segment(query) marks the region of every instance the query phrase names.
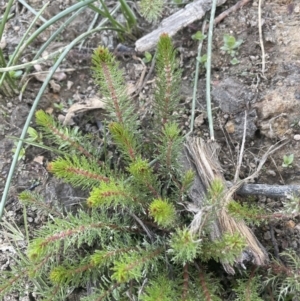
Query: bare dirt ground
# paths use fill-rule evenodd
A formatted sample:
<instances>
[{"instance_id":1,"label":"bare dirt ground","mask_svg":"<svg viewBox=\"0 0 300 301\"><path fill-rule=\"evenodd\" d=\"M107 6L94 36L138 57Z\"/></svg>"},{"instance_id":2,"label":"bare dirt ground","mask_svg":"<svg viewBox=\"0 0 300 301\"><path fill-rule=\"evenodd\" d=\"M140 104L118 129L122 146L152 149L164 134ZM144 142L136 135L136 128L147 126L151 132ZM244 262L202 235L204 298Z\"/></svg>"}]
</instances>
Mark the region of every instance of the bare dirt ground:
<instances>
[{"instance_id":1,"label":"bare dirt ground","mask_svg":"<svg viewBox=\"0 0 300 301\"><path fill-rule=\"evenodd\" d=\"M259 38L258 23L258 1L251 1L241 9L225 18L215 29L213 42L212 91L214 103L214 119L217 141L221 146L220 160L227 180L232 180L235 172L238 150L242 140L245 110L247 111L247 135L246 148L240 178L245 177L255 170L259 160L267 149L281 139L288 139L288 143L269 158L260 176L255 182L270 184L300 184L300 34L300 2L293 0L266 0L262 7L262 26L266 56L265 61L265 72L262 74L262 56ZM74 50L61 67L63 73L62 78L54 80L45 93L39 106L63 120L74 103L85 105L93 97L97 97L97 90L91 78L90 65L90 52L99 45L104 45L114 50L119 42L116 35L109 32L94 35L85 42L83 50ZM10 192L5 215L8 220L13 221L22 229L23 225L23 210L17 199L18 193L39 183L36 189L44 194L47 200L57 199L63 202L73 203L84 198L84 193L54 179L49 175L45 167L53 155L45 150L28 147L25 156L19 163ZM40 77L33 75L20 101L18 96L8 98L0 95L0 193L4 186L12 158L13 141L6 136L19 136L33 101L41 85ZM197 43L191 39L192 34L201 29L202 20L179 32L174 38L174 42L177 46L183 70L182 87L182 107L177 109L182 118L183 131L187 131L189 125ZM296 219L288 221L274 223L255 230L256 235L270 253L274 254L274 242L280 251L292 247L300 256L300 222ZM14 16L7 24L5 30L6 46L4 50L7 57L13 51L33 17L31 13L21 5L16 3L14 7ZM208 138L208 124L205 111L205 68L202 67L199 81L194 135ZM91 10L85 10L64 32L51 47L55 49L68 43L79 33L86 31L93 16ZM69 122L79 125L85 132L96 132L104 112L100 109L87 112L79 112ZM144 68L142 63L129 55L120 59L126 75L126 81L132 85L137 84ZM238 65L232 65L230 56L221 50L225 33L243 40L236 56L239 61ZM151 95L154 73L148 82L134 99L139 105L142 116L151 111ZM0 235L0 269L7 269L12 254L6 237ZM268 210L273 211L282 207L282 199L259 197L256 202ZM72 2L53 0L43 16L47 19L55 15ZM51 32L46 32L27 49L22 61L29 61ZM29 227L36 228L43 223L43 217L35 207L27 212ZM282 167L283 156L294 154L294 160L290 168ZM217 9L217 14L225 10L237 2L230 0ZM39 0L32 0L27 2L37 10L44 4ZM46 71L52 66L53 61L48 61L40 67ZM6 1L0 1L0 13L4 12ZM134 40L121 42L130 47L134 47ZM17 296L8 296L6 300L19 300ZM165 9L165 17L171 13L172 9ZM147 73L151 65L147 64Z\"/></svg>"}]
</instances>

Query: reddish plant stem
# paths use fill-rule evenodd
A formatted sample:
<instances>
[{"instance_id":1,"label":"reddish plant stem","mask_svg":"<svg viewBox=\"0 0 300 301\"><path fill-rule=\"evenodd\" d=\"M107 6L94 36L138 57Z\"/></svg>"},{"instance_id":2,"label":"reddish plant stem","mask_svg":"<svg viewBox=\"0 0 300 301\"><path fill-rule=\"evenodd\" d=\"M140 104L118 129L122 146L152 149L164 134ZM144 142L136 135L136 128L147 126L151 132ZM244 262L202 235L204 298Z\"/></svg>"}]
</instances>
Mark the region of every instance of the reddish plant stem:
<instances>
[{"instance_id":1,"label":"reddish plant stem","mask_svg":"<svg viewBox=\"0 0 300 301\"><path fill-rule=\"evenodd\" d=\"M106 291L97 299L95 300L97 301L101 301L105 299L110 293L111 295L111 292L119 286L122 284L120 283L116 282L118 283L116 283L113 285Z\"/></svg>"},{"instance_id":2,"label":"reddish plant stem","mask_svg":"<svg viewBox=\"0 0 300 301\"><path fill-rule=\"evenodd\" d=\"M109 91L114 104L116 116L118 120L118 122L124 125L123 119L122 117L122 113L120 109L119 102L112 80L110 72L108 67L106 63L102 61L101 65L104 75L106 81L108 85Z\"/></svg>"},{"instance_id":3,"label":"reddish plant stem","mask_svg":"<svg viewBox=\"0 0 300 301\"><path fill-rule=\"evenodd\" d=\"M76 228L72 229L68 229L60 232L54 235L47 237L40 245L41 247L45 247L47 245L52 242L57 241L76 234L81 233L89 229L94 228L108 227L114 229L120 229L122 228L114 224L107 224L99 222L100 223L89 224L91 225L85 226L80 226Z\"/></svg>"},{"instance_id":4,"label":"reddish plant stem","mask_svg":"<svg viewBox=\"0 0 300 301\"><path fill-rule=\"evenodd\" d=\"M189 266L188 263L186 263L183 268L183 286L182 299L183 301L187 300L188 292L188 284L189 280L188 267Z\"/></svg>"},{"instance_id":5,"label":"reddish plant stem","mask_svg":"<svg viewBox=\"0 0 300 301\"><path fill-rule=\"evenodd\" d=\"M164 125L167 123L169 114L169 106L171 99L171 93L172 75L170 63L168 59L169 58L164 59L169 62L167 62L165 68L166 80L166 87L164 100L163 100L165 105L164 106L164 111L163 115L162 124Z\"/></svg>"},{"instance_id":6,"label":"reddish plant stem","mask_svg":"<svg viewBox=\"0 0 300 301\"><path fill-rule=\"evenodd\" d=\"M211 298L210 293L207 286L205 278L202 271L199 271L199 278L201 287L203 291L204 295L206 301L211 301Z\"/></svg>"},{"instance_id":7,"label":"reddish plant stem","mask_svg":"<svg viewBox=\"0 0 300 301\"><path fill-rule=\"evenodd\" d=\"M109 182L109 178L105 177L106 176L101 176L101 175L89 172L89 171L74 167L69 167L64 171L69 172L72 174L75 174L83 176L90 179L97 180L105 182ZM50 163L48 166L48 170L51 171L53 164L54 163Z\"/></svg>"},{"instance_id":8,"label":"reddish plant stem","mask_svg":"<svg viewBox=\"0 0 300 301\"><path fill-rule=\"evenodd\" d=\"M251 298L252 294L250 290L251 288L251 282L254 276L255 276L255 271L258 269L256 268L252 268L252 270L249 278L247 282L245 297L246 295L246 301L251 301Z\"/></svg>"},{"instance_id":9,"label":"reddish plant stem","mask_svg":"<svg viewBox=\"0 0 300 301\"><path fill-rule=\"evenodd\" d=\"M142 264L149 260L150 259L151 259L161 253L164 250L161 248L159 248L149 254L148 256L144 256L142 260L139 260L135 261L128 265L126 269L124 270L130 270L140 264Z\"/></svg>"},{"instance_id":10,"label":"reddish plant stem","mask_svg":"<svg viewBox=\"0 0 300 301\"><path fill-rule=\"evenodd\" d=\"M51 124L47 124L47 125L52 132L59 137L60 137L60 139L64 141L68 141L71 145L72 146L88 158L94 158L94 156L85 149L78 143L77 142L70 139L70 137L62 133L55 127ZM101 161L99 161L97 162L101 165L103 165L105 164Z\"/></svg>"}]
</instances>

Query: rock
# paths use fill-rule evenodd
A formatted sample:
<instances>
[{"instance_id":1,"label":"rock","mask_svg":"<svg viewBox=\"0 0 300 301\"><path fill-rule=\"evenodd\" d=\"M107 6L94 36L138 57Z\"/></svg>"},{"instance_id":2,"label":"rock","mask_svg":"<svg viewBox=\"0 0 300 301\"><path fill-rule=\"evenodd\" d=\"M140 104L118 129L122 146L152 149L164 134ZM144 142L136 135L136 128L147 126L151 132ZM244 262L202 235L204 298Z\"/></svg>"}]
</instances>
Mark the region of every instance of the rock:
<instances>
[{"instance_id":1,"label":"rock","mask_svg":"<svg viewBox=\"0 0 300 301\"><path fill-rule=\"evenodd\" d=\"M200 127L204 122L204 114L201 114L195 118L194 123L195 127Z\"/></svg>"},{"instance_id":2,"label":"rock","mask_svg":"<svg viewBox=\"0 0 300 301\"><path fill-rule=\"evenodd\" d=\"M296 241L295 240L291 242L291 246L295 251L297 249L298 245Z\"/></svg>"},{"instance_id":3,"label":"rock","mask_svg":"<svg viewBox=\"0 0 300 301\"><path fill-rule=\"evenodd\" d=\"M213 87L212 92L213 100L218 103L221 110L225 113L235 114L245 109L246 105L252 102L255 96L253 92L248 88L241 84L238 80L232 78L228 78Z\"/></svg>"},{"instance_id":4,"label":"rock","mask_svg":"<svg viewBox=\"0 0 300 301\"><path fill-rule=\"evenodd\" d=\"M7 43L5 37L2 37L0 43L0 49L4 49L6 47Z\"/></svg>"},{"instance_id":5,"label":"rock","mask_svg":"<svg viewBox=\"0 0 300 301\"><path fill-rule=\"evenodd\" d=\"M299 134L295 134L297 135L294 135L294 140L298 141L299 139L300 141L300 135Z\"/></svg>"},{"instance_id":6,"label":"rock","mask_svg":"<svg viewBox=\"0 0 300 301\"><path fill-rule=\"evenodd\" d=\"M289 132L290 127L290 123L288 118L285 114L275 119L267 120L261 122L260 125L261 134L262 134L269 138L281 138Z\"/></svg>"},{"instance_id":7,"label":"rock","mask_svg":"<svg viewBox=\"0 0 300 301\"><path fill-rule=\"evenodd\" d=\"M298 224L293 228L300 232L300 224Z\"/></svg>"},{"instance_id":8,"label":"rock","mask_svg":"<svg viewBox=\"0 0 300 301\"><path fill-rule=\"evenodd\" d=\"M233 121L231 120L230 120L226 123L225 128L226 132L229 134L233 134L235 130L235 125Z\"/></svg>"},{"instance_id":9,"label":"rock","mask_svg":"<svg viewBox=\"0 0 300 301\"><path fill-rule=\"evenodd\" d=\"M239 140L243 139L244 129L244 125L245 113L241 112L235 115L234 114L234 118L228 121L225 126L225 130L226 130L228 134L232 134L234 139ZM256 110L251 110L247 115L246 136L246 138L252 138L254 135L257 129L255 122L256 122L257 118Z\"/></svg>"},{"instance_id":10,"label":"rock","mask_svg":"<svg viewBox=\"0 0 300 301\"><path fill-rule=\"evenodd\" d=\"M18 105L13 109L10 120L10 124L13 126L22 127L24 124L26 120L29 113L29 108L28 106L24 104L19 104L21 105Z\"/></svg>"},{"instance_id":11,"label":"rock","mask_svg":"<svg viewBox=\"0 0 300 301\"><path fill-rule=\"evenodd\" d=\"M264 237L265 240L270 240L271 239L271 235L270 231L266 231L268 232L265 232Z\"/></svg>"},{"instance_id":12,"label":"rock","mask_svg":"<svg viewBox=\"0 0 300 301\"><path fill-rule=\"evenodd\" d=\"M287 228L294 229L296 225L294 221L292 220L290 220L285 223L285 224Z\"/></svg>"},{"instance_id":13,"label":"rock","mask_svg":"<svg viewBox=\"0 0 300 301\"><path fill-rule=\"evenodd\" d=\"M276 176L276 172L273 170L268 170L267 169L266 174L274 177Z\"/></svg>"}]
</instances>

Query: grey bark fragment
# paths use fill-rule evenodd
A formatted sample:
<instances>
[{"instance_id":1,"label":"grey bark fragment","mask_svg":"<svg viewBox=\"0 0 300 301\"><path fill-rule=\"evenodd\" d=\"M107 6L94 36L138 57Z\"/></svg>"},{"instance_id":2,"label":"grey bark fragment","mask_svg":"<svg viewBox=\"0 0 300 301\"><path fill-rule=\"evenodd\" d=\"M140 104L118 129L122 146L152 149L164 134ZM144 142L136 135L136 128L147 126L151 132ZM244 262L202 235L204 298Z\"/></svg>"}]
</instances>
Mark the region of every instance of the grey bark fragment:
<instances>
[{"instance_id":1,"label":"grey bark fragment","mask_svg":"<svg viewBox=\"0 0 300 301\"><path fill-rule=\"evenodd\" d=\"M136 41L135 46L136 52L143 52L152 50L156 45L158 41L161 34L166 33L170 36L174 36L179 30L200 19L205 15L206 11L210 10L212 1L210 0L199 0L185 6L185 8L180 10L162 21L157 29L148 34ZM218 0L217 3L218 6L224 4L227 0Z\"/></svg>"}]
</instances>

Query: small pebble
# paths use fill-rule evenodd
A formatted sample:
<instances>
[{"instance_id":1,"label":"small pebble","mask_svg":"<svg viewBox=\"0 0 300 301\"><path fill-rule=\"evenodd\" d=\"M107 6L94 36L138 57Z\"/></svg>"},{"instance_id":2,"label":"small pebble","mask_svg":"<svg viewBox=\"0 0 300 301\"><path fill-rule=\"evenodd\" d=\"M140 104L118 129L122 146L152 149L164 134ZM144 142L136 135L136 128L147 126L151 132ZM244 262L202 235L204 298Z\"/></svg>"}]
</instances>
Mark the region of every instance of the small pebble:
<instances>
[{"instance_id":1,"label":"small pebble","mask_svg":"<svg viewBox=\"0 0 300 301\"><path fill-rule=\"evenodd\" d=\"M298 246L296 241L292 241L291 243L291 247L294 249L297 249L297 245Z\"/></svg>"},{"instance_id":2,"label":"small pebble","mask_svg":"<svg viewBox=\"0 0 300 301\"><path fill-rule=\"evenodd\" d=\"M65 118L65 116L61 114L59 114L58 117L59 122L62 124L64 122Z\"/></svg>"},{"instance_id":3,"label":"small pebble","mask_svg":"<svg viewBox=\"0 0 300 301\"><path fill-rule=\"evenodd\" d=\"M234 122L230 120L230 121L227 122L225 126L225 131L226 129L227 133L231 134L235 132L235 126Z\"/></svg>"},{"instance_id":4,"label":"small pebble","mask_svg":"<svg viewBox=\"0 0 300 301\"><path fill-rule=\"evenodd\" d=\"M297 135L294 135L294 140L299 141L300 139L300 135L299 134L295 134Z\"/></svg>"},{"instance_id":5,"label":"small pebble","mask_svg":"<svg viewBox=\"0 0 300 301\"><path fill-rule=\"evenodd\" d=\"M264 235L264 239L266 240L270 240L271 239L271 235L270 231L267 231Z\"/></svg>"},{"instance_id":6,"label":"small pebble","mask_svg":"<svg viewBox=\"0 0 300 301\"><path fill-rule=\"evenodd\" d=\"M200 115L196 117L194 122L195 126L196 127L200 127L204 122L204 118L203 114L200 114Z\"/></svg>"},{"instance_id":7,"label":"small pebble","mask_svg":"<svg viewBox=\"0 0 300 301\"><path fill-rule=\"evenodd\" d=\"M5 38L3 36L0 42L0 49L4 49L6 47L7 43Z\"/></svg>"},{"instance_id":8,"label":"small pebble","mask_svg":"<svg viewBox=\"0 0 300 301\"><path fill-rule=\"evenodd\" d=\"M70 90L74 83L71 81L67 81L67 90Z\"/></svg>"},{"instance_id":9,"label":"small pebble","mask_svg":"<svg viewBox=\"0 0 300 301\"><path fill-rule=\"evenodd\" d=\"M286 227L287 227L291 229L295 228L295 224L296 225L294 221L292 220L290 220L286 222Z\"/></svg>"},{"instance_id":10,"label":"small pebble","mask_svg":"<svg viewBox=\"0 0 300 301\"><path fill-rule=\"evenodd\" d=\"M251 163L249 164L252 169L255 169L256 168L256 164L255 163Z\"/></svg>"},{"instance_id":11,"label":"small pebble","mask_svg":"<svg viewBox=\"0 0 300 301\"><path fill-rule=\"evenodd\" d=\"M300 224L298 224L293 228L300 232Z\"/></svg>"},{"instance_id":12,"label":"small pebble","mask_svg":"<svg viewBox=\"0 0 300 301\"><path fill-rule=\"evenodd\" d=\"M274 177L276 176L276 172L273 170L268 170L267 169L266 174Z\"/></svg>"}]
</instances>

